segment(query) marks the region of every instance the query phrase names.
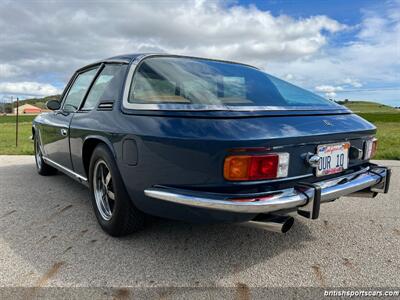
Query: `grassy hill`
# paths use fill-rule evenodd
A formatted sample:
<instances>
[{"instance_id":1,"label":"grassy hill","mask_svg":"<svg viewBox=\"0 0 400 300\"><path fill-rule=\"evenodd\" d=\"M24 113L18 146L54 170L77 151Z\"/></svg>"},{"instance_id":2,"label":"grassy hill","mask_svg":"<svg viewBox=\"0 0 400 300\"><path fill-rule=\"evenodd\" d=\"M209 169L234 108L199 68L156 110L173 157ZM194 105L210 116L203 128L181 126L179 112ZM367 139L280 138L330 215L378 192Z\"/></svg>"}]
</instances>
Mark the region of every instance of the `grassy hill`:
<instances>
[{"instance_id":1,"label":"grassy hill","mask_svg":"<svg viewBox=\"0 0 400 300\"><path fill-rule=\"evenodd\" d=\"M396 109L390 106L374 102L360 101L342 101L337 103L344 105L356 113L399 113L400 111L399 109Z\"/></svg>"},{"instance_id":2,"label":"grassy hill","mask_svg":"<svg viewBox=\"0 0 400 300\"><path fill-rule=\"evenodd\" d=\"M45 108L45 103L50 100L57 100L59 99L61 95L51 95L53 96L49 96L41 98L33 98L19 101L20 104L18 105L30 104L36 106L40 108Z\"/></svg>"},{"instance_id":3,"label":"grassy hill","mask_svg":"<svg viewBox=\"0 0 400 300\"><path fill-rule=\"evenodd\" d=\"M361 101L349 101L347 102L340 102L338 103L344 105L350 109L355 113L361 116L369 121L374 123L379 122L400 122L400 109L393 108L393 107L378 103L373 102Z\"/></svg>"},{"instance_id":4,"label":"grassy hill","mask_svg":"<svg viewBox=\"0 0 400 300\"><path fill-rule=\"evenodd\" d=\"M377 127L378 147L378 153L376 158L381 159L393 159L400 160L400 110L395 108L378 103L362 101L349 101L340 103L344 105L365 119L373 123Z\"/></svg>"}]
</instances>

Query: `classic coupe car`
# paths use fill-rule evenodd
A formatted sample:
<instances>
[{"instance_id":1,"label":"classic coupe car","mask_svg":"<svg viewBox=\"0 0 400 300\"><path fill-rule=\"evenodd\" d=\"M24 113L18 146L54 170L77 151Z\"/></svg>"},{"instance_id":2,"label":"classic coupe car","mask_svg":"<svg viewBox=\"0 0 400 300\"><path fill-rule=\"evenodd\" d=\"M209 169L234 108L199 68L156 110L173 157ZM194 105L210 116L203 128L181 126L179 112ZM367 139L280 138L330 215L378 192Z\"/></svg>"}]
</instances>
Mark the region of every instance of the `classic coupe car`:
<instances>
[{"instance_id":1,"label":"classic coupe car","mask_svg":"<svg viewBox=\"0 0 400 300\"><path fill-rule=\"evenodd\" d=\"M47 106L51 112L41 114L34 119L32 128L37 171L42 175L54 174L58 170L89 186L94 210L101 227L110 235L119 236L131 233L143 227L146 214L194 222L239 222L280 232L287 232L293 224L292 212L311 219L318 218L321 203L332 201L342 196L372 197L389 190L390 169L369 162L377 150L376 127L344 107L261 71L255 67L235 62L164 54L133 54L109 58L79 69L68 83L59 101L48 101Z\"/></svg>"}]
</instances>

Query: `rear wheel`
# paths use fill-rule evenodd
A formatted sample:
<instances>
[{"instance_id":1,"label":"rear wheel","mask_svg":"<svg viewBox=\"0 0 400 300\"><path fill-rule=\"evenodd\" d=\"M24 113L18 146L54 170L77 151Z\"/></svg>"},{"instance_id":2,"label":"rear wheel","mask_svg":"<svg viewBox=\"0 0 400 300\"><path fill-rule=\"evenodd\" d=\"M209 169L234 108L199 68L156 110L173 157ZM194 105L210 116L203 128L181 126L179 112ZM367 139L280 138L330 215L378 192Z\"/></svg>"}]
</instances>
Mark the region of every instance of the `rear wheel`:
<instances>
[{"instance_id":1,"label":"rear wheel","mask_svg":"<svg viewBox=\"0 0 400 300\"><path fill-rule=\"evenodd\" d=\"M45 175L43 176L52 175L56 173L57 173L57 169L54 168L44 162L43 158L42 147L40 143L40 140L37 133L34 136L34 145L35 159L37 171L40 175Z\"/></svg>"},{"instance_id":2,"label":"rear wheel","mask_svg":"<svg viewBox=\"0 0 400 300\"><path fill-rule=\"evenodd\" d=\"M113 236L123 236L143 228L145 218L143 213L134 207L126 191L114 159L108 148L102 144L96 147L92 155L89 170L90 187L92 199L92 204L98 221L103 230Z\"/></svg>"}]
</instances>

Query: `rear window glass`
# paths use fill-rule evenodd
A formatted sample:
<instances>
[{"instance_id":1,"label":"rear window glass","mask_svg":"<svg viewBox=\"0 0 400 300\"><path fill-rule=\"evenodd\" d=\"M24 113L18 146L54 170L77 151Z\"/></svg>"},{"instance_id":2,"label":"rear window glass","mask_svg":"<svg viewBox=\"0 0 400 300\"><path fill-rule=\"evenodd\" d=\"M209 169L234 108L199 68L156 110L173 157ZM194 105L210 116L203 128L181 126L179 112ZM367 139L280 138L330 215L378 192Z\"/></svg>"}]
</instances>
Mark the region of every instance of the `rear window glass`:
<instances>
[{"instance_id":1,"label":"rear window glass","mask_svg":"<svg viewBox=\"0 0 400 300\"><path fill-rule=\"evenodd\" d=\"M255 107L259 106L266 107L298 107L302 108L309 107L338 108L339 106L333 102L254 68L245 65L201 59L178 57L152 57L144 60L139 66L132 81L128 99L128 103L139 104L155 104L168 109L168 105L181 106L211 107L215 106L222 107Z\"/></svg>"}]
</instances>

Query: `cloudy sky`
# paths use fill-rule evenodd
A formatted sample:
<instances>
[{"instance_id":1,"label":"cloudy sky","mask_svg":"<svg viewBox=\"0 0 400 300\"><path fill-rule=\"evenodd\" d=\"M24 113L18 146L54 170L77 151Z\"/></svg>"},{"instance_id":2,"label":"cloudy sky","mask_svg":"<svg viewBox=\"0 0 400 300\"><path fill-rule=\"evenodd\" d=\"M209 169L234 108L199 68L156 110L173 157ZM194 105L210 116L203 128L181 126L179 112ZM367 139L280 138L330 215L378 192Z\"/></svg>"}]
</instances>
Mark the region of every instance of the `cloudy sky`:
<instances>
[{"instance_id":1,"label":"cloudy sky","mask_svg":"<svg viewBox=\"0 0 400 300\"><path fill-rule=\"evenodd\" d=\"M303 1L292 0L236 1L120 1L116 2L50 1L14 1L2 0L0 6L0 100L12 96L27 97L59 94L74 70L93 61L119 54L139 52L163 52L228 59L253 64L276 76L333 99L370 100L400 106L400 0L376 1L361 0Z\"/></svg>"}]
</instances>

